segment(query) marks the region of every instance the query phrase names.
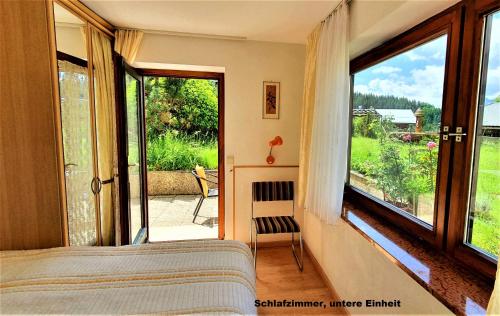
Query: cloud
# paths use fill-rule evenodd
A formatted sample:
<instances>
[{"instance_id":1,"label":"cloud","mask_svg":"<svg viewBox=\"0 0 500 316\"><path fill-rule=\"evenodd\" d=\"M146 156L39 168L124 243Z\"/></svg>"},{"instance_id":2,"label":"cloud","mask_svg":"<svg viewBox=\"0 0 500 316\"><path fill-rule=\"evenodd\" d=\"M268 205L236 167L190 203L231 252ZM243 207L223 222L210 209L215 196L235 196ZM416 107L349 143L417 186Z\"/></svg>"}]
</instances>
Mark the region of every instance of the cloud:
<instances>
[{"instance_id":1,"label":"cloud","mask_svg":"<svg viewBox=\"0 0 500 316\"><path fill-rule=\"evenodd\" d=\"M412 50L411 50L401 55L407 57L410 61L425 60L427 60L427 57L423 55L419 54Z\"/></svg>"},{"instance_id":2,"label":"cloud","mask_svg":"<svg viewBox=\"0 0 500 316\"><path fill-rule=\"evenodd\" d=\"M386 78L382 76L371 80L366 84L359 84L354 87L354 92L367 93L371 93L377 95L389 95L398 96L429 103L437 107L441 108L442 103L442 99L444 79L444 66L427 65L423 68L411 70L409 76L401 76Z\"/></svg>"},{"instance_id":3,"label":"cloud","mask_svg":"<svg viewBox=\"0 0 500 316\"><path fill-rule=\"evenodd\" d=\"M382 66L378 67L373 70L372 69L372 73L377 74L388 74L400 72L402 71L402 69L397 67L387 66Z\"/></svg>"}]
</instances>

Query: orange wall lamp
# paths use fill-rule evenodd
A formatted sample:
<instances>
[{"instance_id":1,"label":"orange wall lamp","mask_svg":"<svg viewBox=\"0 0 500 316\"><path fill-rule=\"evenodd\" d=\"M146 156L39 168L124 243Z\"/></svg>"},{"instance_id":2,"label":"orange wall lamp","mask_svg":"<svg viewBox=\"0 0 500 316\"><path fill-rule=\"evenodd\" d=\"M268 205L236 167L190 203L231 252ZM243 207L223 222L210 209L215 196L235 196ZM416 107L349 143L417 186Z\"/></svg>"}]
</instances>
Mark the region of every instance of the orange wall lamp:
<instances>
[{"instance_id":1,"label":"orange wall lamp","mask_svg":"<svg viewBox=\"0 0 500 316\"><path fill-rule=\"evenodd\" d=\"M266 159L266 161L268 164L272 164L275 162L275 158L272 155L272 151L274 146L279 146L283 144L283 141L281 137L280 136L276 136L274 139L269 142L270 149L269 154Z\"/></svg>"}]
</instances>

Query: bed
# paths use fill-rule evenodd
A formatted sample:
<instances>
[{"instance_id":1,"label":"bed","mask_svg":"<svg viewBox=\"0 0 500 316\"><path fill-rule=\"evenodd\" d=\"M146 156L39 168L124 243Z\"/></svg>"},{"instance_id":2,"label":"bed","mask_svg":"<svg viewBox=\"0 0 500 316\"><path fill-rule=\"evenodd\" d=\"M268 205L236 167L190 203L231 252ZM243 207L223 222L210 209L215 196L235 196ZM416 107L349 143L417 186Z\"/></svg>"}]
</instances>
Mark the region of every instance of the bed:
<instances>
[{"instance_id":1,"label":"bed","mask_svg":"<svg viewBox=\"0 0 500 316\"><path fill-rule=\"evenodd\" d=\"M254 303L256 295L253 262L249 248L241 242L231 241L205 240L161 243L136 246L108 247L75 247L20 251L4 251L0 253L1 274L0 297L0 313L41 314L140 314L157 313L180 314L198 313L209 314L256 314Z\"/></svg>"}]
</instances>

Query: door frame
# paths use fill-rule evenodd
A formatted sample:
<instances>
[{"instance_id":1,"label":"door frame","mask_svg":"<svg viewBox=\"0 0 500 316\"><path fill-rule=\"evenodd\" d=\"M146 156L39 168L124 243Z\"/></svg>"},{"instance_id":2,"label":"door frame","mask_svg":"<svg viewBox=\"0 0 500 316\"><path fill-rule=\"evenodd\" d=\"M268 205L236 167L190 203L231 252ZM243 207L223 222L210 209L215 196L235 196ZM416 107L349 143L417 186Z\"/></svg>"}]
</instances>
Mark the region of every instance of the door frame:
<instances>
[{"instance_id":1,"label":"door frame","mask_svg":"<svg viewBox=\"0 0 500 316\"><path fill-rule=\"evenodd\" d=\"M162 77L186 78L191 79L201 79L218 80L218 185L219 189L218 204L218 239L225 239L225 167L224 163L225 153L225 141L224 125L225 111L225 92L224 73L216 72L195 71L179 70L155 69L136 69L141 76Z\"/></svg>"},{"instance_id":2,"label":"door frame","mask_svg":"<svg viewBox=\"0 0 500 316\"><path fill-rule=\"evenodd\" d=\"M134 243L138 241L145 242L149 240L147 180L146 146L145 131L144 85L141 74L134 68L125 63L123 58L118 54L114 52L113 55L115 66L115 85L116 107L116 131L118 162L119 186L119 200L120 244L123 245ZM138 114L139 122L141 165L140 164L141 176L141 205L142 209L141 216L141 232L136 236L131 236L130 227L130 216L128 162L127 113L125 105L126 100L125 97L126 85L124 77L127 73L139 81L140 84ZM140 240L131 240L136 237Z\"/></svg>"}]
</instances>

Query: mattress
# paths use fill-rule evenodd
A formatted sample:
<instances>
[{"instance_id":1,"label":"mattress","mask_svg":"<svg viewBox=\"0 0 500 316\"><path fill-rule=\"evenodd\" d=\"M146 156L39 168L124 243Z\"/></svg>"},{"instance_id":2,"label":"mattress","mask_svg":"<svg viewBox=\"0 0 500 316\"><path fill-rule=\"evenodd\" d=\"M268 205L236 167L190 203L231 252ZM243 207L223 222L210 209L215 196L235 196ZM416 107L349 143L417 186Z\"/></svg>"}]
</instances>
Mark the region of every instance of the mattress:
<instances>
[{"instance_id":1,"label":"mattress","mask_svg":"<svg viewBox=\"0 0 500 316\"><path fill-rule=\"evenodd\" d=\"M251 252L245 244L235 241L193 241L171 242L133 246L111 247L74 247L19 251L0 251L0 313L37 314L146 314L152 313L179 314L201 313L206 314L256 314L254 303L256 297L255 274Z\"/></svg>"}]
</instances>

